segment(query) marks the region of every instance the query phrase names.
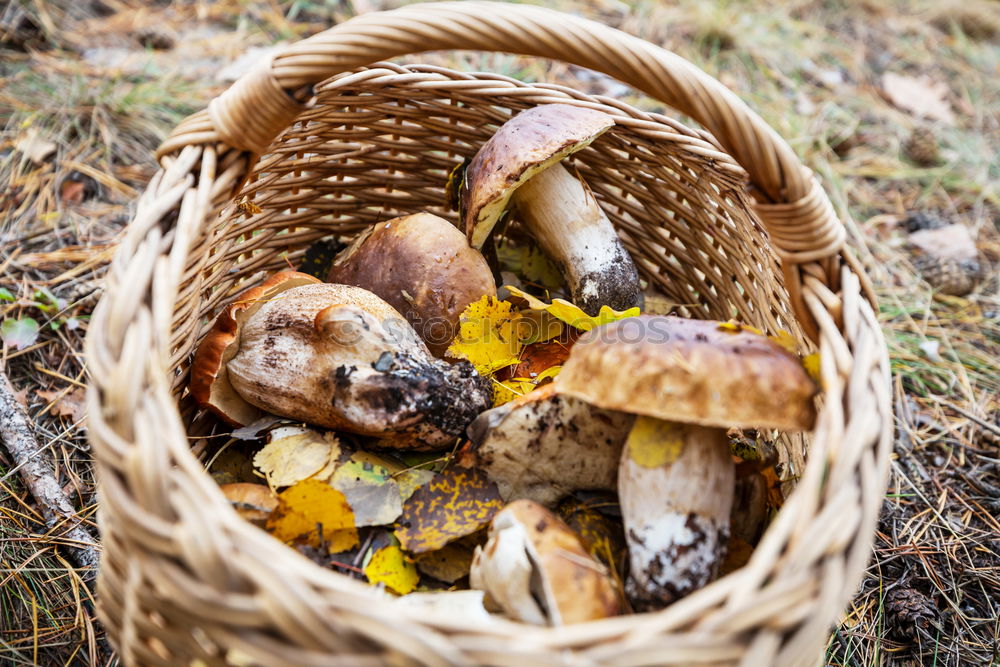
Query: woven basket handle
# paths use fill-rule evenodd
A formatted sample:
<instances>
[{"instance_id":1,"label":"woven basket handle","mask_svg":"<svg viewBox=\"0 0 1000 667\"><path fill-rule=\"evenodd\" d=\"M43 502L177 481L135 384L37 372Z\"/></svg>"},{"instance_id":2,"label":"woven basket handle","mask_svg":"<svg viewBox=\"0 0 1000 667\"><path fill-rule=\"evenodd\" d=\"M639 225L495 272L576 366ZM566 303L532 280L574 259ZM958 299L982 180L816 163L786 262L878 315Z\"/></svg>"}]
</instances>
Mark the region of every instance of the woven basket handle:
<instances>
[{"instance_id":1,"label":"woven basket handle","mask_svg":"<svg viewBox=\"0 0 1000 667\"><path fill-rule=\"evenodd\" d=\"M755 210L767 228L780 259L796 315L814 339L816 326L803 304L801 293L806 275L814 276L835 293L839 288L841 260L854 264L844 251L846 231L821 186L784 140L730 90L683 58L643 40L592 21L535 6L486 2L450 2L407 6L397 10L362 15L288 47L267 66L250 72L209 105L209 109L184 121L160 148L160 155L175 154L188 145L220 142L237 149L259 155L303 108L290 94L342 72L403 55L434 50L500 51L565 61L611 75L699 121L748 172L756 194ZM865 283L864 273L856 271Z\"/></svg>"}]
</instances>

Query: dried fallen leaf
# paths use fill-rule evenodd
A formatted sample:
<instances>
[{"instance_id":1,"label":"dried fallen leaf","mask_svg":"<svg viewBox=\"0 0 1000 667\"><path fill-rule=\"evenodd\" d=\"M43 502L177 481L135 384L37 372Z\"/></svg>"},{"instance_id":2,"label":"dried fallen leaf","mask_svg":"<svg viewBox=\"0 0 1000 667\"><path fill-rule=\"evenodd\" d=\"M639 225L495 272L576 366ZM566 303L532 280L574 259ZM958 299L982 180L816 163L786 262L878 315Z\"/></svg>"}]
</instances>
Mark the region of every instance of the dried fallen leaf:
<instances>
[{"instance_id":1,"label":"dried fallen leaf","mask_svg":"<svg viewBox=\"0 0 1000 667\"><path fill-rule=\"evenodd\" d=\"M253 464L264 473L269 483L275 487L290 486L308 478L327 479L333 473L340 455L340 444L334 433L321 433L310 430L306 432L274 439L253 457Z\"/></svg>"},{"instance_id":2,"label":"dried fallen leaf","mask_svg":"<svg viewBox=\"0 0 1000 667\"><path fill-rule=\"evenodd\" d=\"M242 518L256 525L263 527L278 504L278 499L267 485L248 483L221 484L220 489Z\"/></svg>"},{"instance_id":3,"label":"dried fallen leaf","mask_svg":"<svg viewBox=\"0 0 1000 667\"><path fill-rule=\"evenodd\" d=\"M527 280L551 289L561 286L564 282L562 274L551 260L537 246L529 245L521 249L521 274Z\"/></svg>"},{"instance_id":4,"label":"dried fallen leaf","mask_svg":"<svg viewBox=\"0 0 1000 667\"><path fill-rule=\"evenodd\" d=\"M403 548L415 554L425 553L439 549L451 541L475 532L488 523L503 506L503 502L495 484L489 481L483 471L451 465L429 483L419 488L404 505L396 534Z\"/></svg>"},{"instance_id":5,"label":"dried fallen leaf","mask_svg":"<svg viewBox=\"0 0 1000 667\"><path fill-rule=\"evenodd\" d=\"M630 458L639 465L646 468L657 468L676 461L683 451L684 443L684 427L676 423L643 416L638 416L627 438L626 445Z\"/></svg>"},{"instance_id":6,"label":"dried fallen leaf","mask_svg":"<svg viewBox=\"0 0 1000 667\"><path fill-rule=\"evenodd\" d=\"M979 256L975 240L969 228L964 225L957 223L934 229L924 229L911 233L907 238L908 244L923 254L941 259L974 260Z\"/></svg>"},{"instance_id":7,"label":"dried fallen leaf","mask_svg":"<svg viewBox=\"0 0 1000 667\"><path fill-rule=\"evenodd\" d=\"M620 577L624 574L626 558L628 552L622 522L614 520L599 512L587 503L570 496L558 506L557 513L578 536L587 551Z\"/></svg>"},{"instance_id":8,"label":"dried fallen leaf","mask_svg":"<svg viewBox=\"0 0 1000 667\"><path fill-rule=\"evenodd\" d=\"M59 199L65 203L79 203L84 200L86 192L86 185L84 181L67 178L61 184L59 190Z\"/></svg>"},{"instance_id":9,"label":"dried fallen leaf","mask_svg":"<svg viewBox=\"0 0 1000 667\"><path fill-rule=\"evenodd\" d=\"M85 392L83 388L77 388L67 394L60 390L46 391L37 389L36 395L53 405L50 409L50 414L56 417L65 416L75 423L82 421L86 415Z\"/></svg>"},{"instance_id":10,"label":"dried fallen leaf","mask_svg":"<svg viewBox=\"0 0 1000 667\"><path fill-rule=\"evenodd\" d=\"M434 471L426 469L416 468L412 468L395 473L393 477L398 486L400 498L404 502L410 498L417 489L431 481L437 475Z\"/></svg>"},{"instance_id":11,"label":"dried fallen leaf","mask_svg":"<svg viewBox=\"0 0 1000 667\"><path fill-rule=\"evenodd\" d=\"M506 286L512 296L525 302L530 310L541 310L546 311L562 321L579 330L588 331L598 326L630 317L640 315L640 309L636 307L621 311L617 311L607 306L602 306L597 316L591 316L575 305L563 299L554 299L551 304L547 304L539 299L513 286Z\"/></svg>"},{"instance_id":12,"label":"dried fallen leaf","mask_svg":"<svg viewBox=\"0 0 1000 667\"><path fill-rule=\"evenodd\" d=\"M562 368L561 366L553 366L538 373L533 377L515 377L508 380L498 381L494 384L494 397L493 406L496 407L507 403L536 389L546 381L554 379Z\"/></svg>"},{"instance_id":13,"label":"dried fallen leaf","mask_svg":"<svg viewBox=\"0 0 1000 667\"><path fill-rule=\"evenodd\" d=\"M719 570L719 577L725 576L734 571L746 565L753 553L753 546L742 539L733 537L729 540L725 558L721 564Z\"/></svg>"},{"instance_id":14,"label":"dried fallen leaf","mask_svg":"<svg viewBox=\"0 0 1000 667\"><path fill-rule=\"evenodd\" d=\"M58 149L56 144L43 138L35 128L28 128L16 141L14 145L15 149L35 164L40 165Z\"/></svg>"},{"instance_id":15,"label":"dried fallen leaf","mask_svg":"<svg viewBox=\"0 0 1000 667\"><path fill-rule=\"evenodd\" d=\"M439 550L415 556L416 566L421 573L447 583L451 584L468 575L472 562L474 546L458 541L446 545Z\"/></svg>"},{"instance_id":16,"label":"dried fallen leaf","mask_svg":"<svg viewBox=\"0 0 1000 667\"><path fill-rule=\"evenodd\" d=\"M239 440L255 440L260 437L262 433L282 420L278 417L271 415L266 415L247 425L233 430L231 436Z\"/></svg>"},{"instance_id":17,"label":"dried fallen leaf","mask_svg":"<svg viewBox=\"0 0 1000 667\"><path fill-rule=\"evenodd\" d=\"M353 511L356 527L388 525L395 521L402 513L402 501L399 487L388 468L365 460L357 453L338 467L329 481L330 485L344 494Z\"/></svg>"},{"instance_id":18,"label":"dried fallen leaf","mask_svg":"<svg viewBox=\"0 0 1000 667\"><path fill-rule=\"evenodd\" d=\"M956 117L947 98L950 92L949 86L945 82L933 80L926 76L916 77L887 72L882 75L882 89L885 96L893 105L912 114L929 118L953 125Z\"/></svg>"},{"instance_id":19,"label":"dried fallen leaf","mask_svg":"<svg viewBox=\"0 0 1000 667\"><path fill-rule=\"evenodd\" d=\"M446 352L448 356L469 360L480 374L487 375L500 369L517 363L521 345L517 332L518 314L507 301L500 301L490 295L486 295L466 308L461 317L460 332Z\"/></svg>"},{"instance_id":20,"label":"dried fallen leaf","mask_svg":"<svg viewBox=\"0 0 1000 667\"><path fill-rule=\"evenodd\" d=\"M357 547L359 543L353 512L343 493L335 489L325 482L313 479L305 479L285 490L278 496L279 504L267 521L267 529L274 537L287 543L304 541L314 548L327 543L332 554Z\"/></svg>"}]
</instances>

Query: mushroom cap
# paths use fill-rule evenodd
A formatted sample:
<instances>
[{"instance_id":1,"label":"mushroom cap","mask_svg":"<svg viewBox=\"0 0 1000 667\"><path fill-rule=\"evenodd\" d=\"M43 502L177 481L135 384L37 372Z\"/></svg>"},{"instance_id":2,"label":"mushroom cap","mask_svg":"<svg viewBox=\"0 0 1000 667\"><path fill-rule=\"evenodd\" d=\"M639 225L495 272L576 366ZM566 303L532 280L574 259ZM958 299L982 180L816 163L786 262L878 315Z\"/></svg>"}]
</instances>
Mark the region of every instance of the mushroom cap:
<instances>
[{"instance_id":1,"label":"mushroom cap","mask_svg":"<svg viewBox=\"0 0 1000 667\"><path fill-rule=\"evenodd\" d=\"M227 364L239 350L240 333L243 323L263 305L283 291L297 287L322 282L312 276L294 271L282 271L272 275L260 284L243 291L219 314L213 326L204 337L195 354L190 372L189 389L194 400L202 407L210 410L230 425L239 426L251 423L261 415L261 411L241 398L232 386L228 376Z\"/></svg>"},{"instance_id":2,"label":"mushroom cap","mask_svg":"<svg viewBox=\"0 0 1000 667\"><path fill-rule=\"evenodd\" d=\"M556 515L538 504L528 500L518 500L509 504L493 518L489 532L489 539L485 547L477 547L470 576L472 587L484 589L507 612L524 621L542 624L560 625L589 621L616 615L621 612L621 597L606 567L590 555L577 535Z\"/></svg>"},{"instance_id":3,"label":"mushroom cap","mask_svg":"<svg viewBox=\"0 0 1000 667\"><path fill-rule=\"evenodd\" d=\"M716 322L665 316L645 315L617 321L591 330L578 339L555 383L560 391L601 407L673 421L724 428L773 428L790 431L810 430L815 420L814 397L818 389L796 356L764 336Z\"/></svg>"},{"instance_id":4,"label":"mushroom cap","mask_svg":"<svg viewBox=\"0 0 1000 667\"><path fill-rule=\"evenodd\" d=\"M496 132L479 150L466 171L466 186L462 194L461 208L465 233L473 247L481 248L504 211L514 191L538 172L587 146L616 122L613 117L600 111L564 104L545 104L521 112L502 125Z\"/></svg>"},{"instance_id":5,"label":"mushroom cap","mask_svg":"<svg viewBox=\"0 0 1000 667\"><path fill-rule=\"evenodd\" d=\"M240 350L227 364L231 384L244 400L268 412L328 428L384 438L381 446L423 448L450 445L489 404L489 382L477 374L469 362L450 363L433 358L412 328L394 308L369 291L348 285L321 283L301 286L261 306L240 330Z\"/></svg>"},{"instance_id":6,"label":"mushroom cap","mask_svg":"<svg viewBox=\"0 0 1000 667\"><path fill-rule=\"evenodd\" d=\"M365 232L336 257L327 278L328 282L347 284L367 289L383 299L401 313L413 326L435 356L441 357L458 331L460 317L466 306L486 295L496 296L496 285L487 261L479 252L469 246L465 236L451 223L435 215L423 212L378 223Z\"/></svg>"}]
</instances>

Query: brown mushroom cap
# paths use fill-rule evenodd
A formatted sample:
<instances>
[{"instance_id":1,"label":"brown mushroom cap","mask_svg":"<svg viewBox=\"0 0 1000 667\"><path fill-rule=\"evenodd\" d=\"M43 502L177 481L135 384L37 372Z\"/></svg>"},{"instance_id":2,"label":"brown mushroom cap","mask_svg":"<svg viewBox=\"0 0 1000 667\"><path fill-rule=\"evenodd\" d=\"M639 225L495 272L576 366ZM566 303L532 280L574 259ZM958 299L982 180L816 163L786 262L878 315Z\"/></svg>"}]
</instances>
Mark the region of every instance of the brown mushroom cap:
<instances>
[{"instance_id":1,"label":"brown mushroom cap","mask_svg":"<svg viewBox=\"0 0 1000 667\"><path fill-rule=\"evenodd\" d=\"M523 621L558 625L586 622L619 614L621 610L621 597L606 567L589 554L577 535L556 515L538 504L528 500L518 500L509 504L493 518L489 532L490 538L485 547L477 547L470 576L473 587L483 589L510 614Z\"/></svg>"},{"instance_id":2,"label":"brown mushroom cap","mask_svg":"<svg viewBox=\"0 0 1000 667\"><path fill-rule=\"evenodd\" d=\"M480 253L469 246L465 236L449 222L437 216L423 212L397 218L374 225L337 256L327 278L328 282L348 284L369 290L389 303L410 322L435 356L441 357L458 331L460 317L466 306L486 295L496 296L496 286L488 263Z\"/></svg>"},{"instance_id":3,"label":"brown mushroom cap","mask_svg":"<svg viewBox=\"0 0 1000 667\"><path fill-rule=\"evenodd\" d=\"M274 274L258 285L244 290L219 314L214 325L204 337L195 354L190 373L189 389L193 398L200 406L213 412L230 425L239 426L251 423L263 414L259 409L242 399L236 392L229 381L227 363L238 353L240 334L243 323L263 305L285 290L304 285L322 282L312 276L294 271L283 271Z\"/></svg>"},{"instance_id":4,"label":"brown mushroom cap","mask_svg":"<svg viewBox=\"0 0 1000 667\"><path fill-rule=\"evenodd\" d=\"M466 171L466 187L463 191L461 210L466 235L474 248L481 248L504 211L513 192L538 172L587 146L615 123L614 118L600 111L564 104L547 104L524 110L502 126L478 152Z\"/></svg>"},{"instance_id":5,"label":"brown mushroom cap","mask_svg":"<svg viewBox=\"0 0 1000 667\"><path fill-rule=\"evenodd\" d=\"M810 429L815 421L814 396L818 390L797 357L764 336L711 321L691 320L675 317L646 315L618 321L589 331L578 340L555 383L560 391L606 409L618 410L672 421L724 428L773 428L791 431Z\"/></svg>"}]
</instances>

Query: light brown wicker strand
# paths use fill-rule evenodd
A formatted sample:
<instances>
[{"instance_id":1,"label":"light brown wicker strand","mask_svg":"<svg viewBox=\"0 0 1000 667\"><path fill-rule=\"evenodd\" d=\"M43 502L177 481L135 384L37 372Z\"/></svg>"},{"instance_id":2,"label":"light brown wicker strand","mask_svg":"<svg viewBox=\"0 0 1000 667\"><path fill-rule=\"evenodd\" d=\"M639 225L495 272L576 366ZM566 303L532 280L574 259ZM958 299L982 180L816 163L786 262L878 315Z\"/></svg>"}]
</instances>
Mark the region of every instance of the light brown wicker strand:
<instances>
[{"instance_id":1,"label":"light brown wicker strand","mask_svg":"<svg viewBox=\"0 0 1000 667\"><path fill-rule=\"evenodd\" d=\"M356 582L316 567L237 517L191 455L175 405L173 362L191 348L201 315L223 301L229 289L275 263L266 252L252 257L244 241L266 251L292 235L245 236L255 222L281 226L278 208L239 226L215 222L215 214L245 174L257 144L231 150L203 115L183 123L162 156L165 169L152 180L109 274L107 295L95 314L86 348L93 378L91 436L102 479L101 523L106 550L101 575L101 614L117 644L139 664L175 664L196 659L219 665L231 649L267 664L331 664L334 654L350 665L363 659L474 664L737 664L749 647L760 664L812 664L830 625L857 581L868 555L885 476L891 422L885 349L873 311L862 297L863 276L828 260L802 265L801 306L810 310L823 354L824 409L814 437L815 459L746 567L658 614L618 618L574 628L541 629L503 623L474 627L461 618L431 616L399 608ZM558 14L575 38L595 36L608 73L630 73L650 91L667 89L664 80L717 123L707 123L731 151L741 132L760 164L753 178L787 189L786 176L806 178L794 158L783 168L781 142L767 129L751 134L744 107L728 108L727 96L707 98L684 76L672 80L657 49ZM414 39L411 28L451 18L464 23L446 39L475 47L488 38L516 45L526 24L540 54L595 64L537 24L554 16L531 7L502 5L506 16L490 15L496 6L469 4L406 9L402 26L398 14L364 17L365 40L383 31L388 41ZM274 67L281 88L293 89L329 72L330 62L367 53L358 41L323 47L331 53L309 54L313 46ZM737 250L702 236L683 234L669 240L680 244L671 253L695 253L712 275ZM718 313L727 298L749 309L753 302L717 283L703 297L721 300L708 311ZM489 99L470 95L466 102L511 107L501 85ZM369 217L354 218L344 200L342 231L362 228ZM783 296L775 291L771 308L750 310L754 318L780 313ZM819 517L845 515L832 532L815 529ZM427 201L428 193L400 191L399 203ZM663 253L658 241L647 248L632 245L639 253ZM774 600L763 615L751 602ZM194 294L214 287L194 310ZM233 248L233 258L216 262L225 246ZM216 163L202 152L204 143L214 147ZM639 239L640 227L630 227L625 240ZM370 59L391 55L382 43ZM354 194L377 185L358 180ZM627 194L635 183L615 180ZM458 16L475 5L478 16ZM402 183L423 184L423 175ZM825 465L828 477L812 472ZM706 217L699 225L723 221ZM603 196L615 198L618 185ZM747 236L748 248L760 242Z\"/></svg>"}]
</instances>

